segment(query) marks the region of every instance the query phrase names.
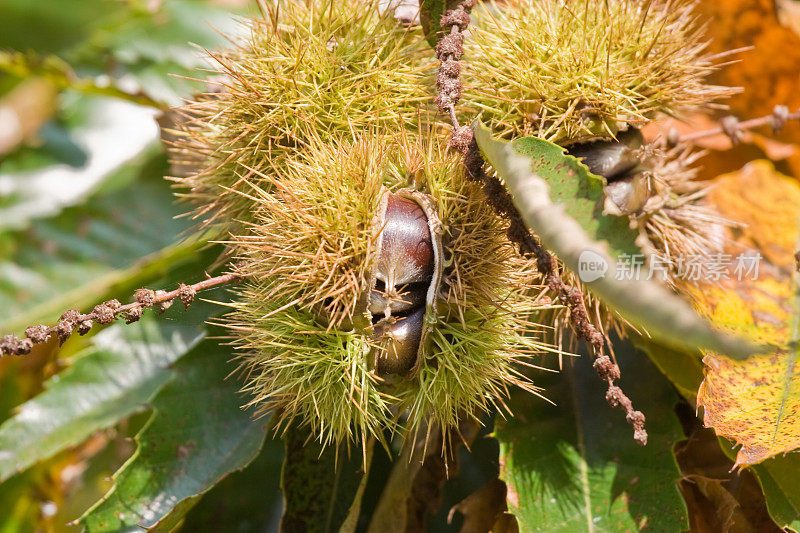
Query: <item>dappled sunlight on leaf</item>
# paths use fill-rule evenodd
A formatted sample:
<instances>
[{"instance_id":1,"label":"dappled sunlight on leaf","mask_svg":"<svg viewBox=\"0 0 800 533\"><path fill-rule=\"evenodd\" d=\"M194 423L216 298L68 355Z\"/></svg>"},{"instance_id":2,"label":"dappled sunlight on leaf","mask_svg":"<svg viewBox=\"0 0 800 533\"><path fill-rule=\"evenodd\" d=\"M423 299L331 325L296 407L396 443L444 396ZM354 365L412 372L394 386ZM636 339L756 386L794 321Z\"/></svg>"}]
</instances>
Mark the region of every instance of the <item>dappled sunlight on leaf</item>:
<instances>
[{"instance_id":1,"label":"dappled sunlight on leaf","mask_svg":"<svg viewBox=\"0 0 800 533\"><path fill-rule=\"evenodd\" d=\"M159 132L154 120L155 110L115 99L95 98L84 101L71 100L74 107L70 112L77 112L82 118L81 124L72 129L71 135L76 145L88 155L84 166L76 168L67 164L55 164L45 168L30 171L0 172L0 198L7 197L14 201L0 203L0 229L17 229L25 226L30 219L55 215L65 207L78 204L116 172L143 156L151 155L158 150Z\"/></svg>"},{"instance_id":2,"label":"dappled sunlight on leaf","mask_svg":"<svg viewBox=\"0 0 800 533\"><path fill-rule=\"evenodd\" d=\"M576 359L572 367L558 374L543 374L537 383L556 405L534 400L524 395L512 395L510 406L515 415L504 420L498 420L495 434L501 445L500 477L507 484L509 509L517 516L521 531L561 532L596 531L679 531L684 527L685 513L676 485L680 473L672 457L671 447L682 435L673 407L678 398L670 385L643 355L627 343L615 342L617 357L622 373L621 385L637 406L647 413L648 445L643 447L634 445L625 422L602 401L603 385L595 376L588 360Z\"/></svg>"},{"instance_id":3,"label":"dappled sunlight on leaf","mask_svg":"<svg viewBox=\"0 0 800 533\"><path fill-rule=\"evenodd\" d=\"M787 343L797 339L798 289L791 275L795 267L794 252L800 230L800 186L793 180L776 172L769 162L759 161L748 165L740 172L719 177L709 199L728 217L748 225L735 231L735 241L729 246L731 254L754 249L764 257L757 279L726 279L718 286L702 287L697 294L700 307L717 325L779 347L774 353L738 362L710 353L705 356L706 375L698 393L698 404L704 408L704 422L718 433L741 445L735 463L740 466L755 464L775 455L800 447L800 371L797 367L796 348Z\"/></svg>"}]
</instances>

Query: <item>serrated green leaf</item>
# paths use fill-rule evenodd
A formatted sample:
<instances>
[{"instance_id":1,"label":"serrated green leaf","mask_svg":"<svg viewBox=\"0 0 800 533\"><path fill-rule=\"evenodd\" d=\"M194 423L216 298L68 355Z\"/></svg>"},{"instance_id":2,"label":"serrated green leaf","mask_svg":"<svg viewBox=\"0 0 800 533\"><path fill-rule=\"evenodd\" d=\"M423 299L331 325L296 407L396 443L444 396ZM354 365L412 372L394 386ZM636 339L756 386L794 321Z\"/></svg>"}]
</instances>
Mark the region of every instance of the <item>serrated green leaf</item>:
<instances>
[{"instance_id":1,"label":"serrated green leaf","mask_svg":"<svg viewBox=\"0 0 800 533\"><path fill-rule=\"evenodd\" d=\"M258 456L244 471L233 473L218 484L204 496L200 505L194 507L186 516L182 526L183 531L220 531L229 530L241 533L259 533L267 531L277 531L283 502L280 486L280 476L284 455L284 442L278 437L267 439Z\"/></svg>"},{"instance_id":2,"label":"serrated green leaf","mask_svg":"<svg viewBox=\"0 0 800 533\"><path fill-rule=\"evenodd\" d=\"M21 333L28 325L40 323L53 324L65 309L90 310L94 304L114 298L121 299L129 299L134 290L152 282L159 286L169 287L188 280L196 279L197 273L219 258L221 252L218 247L207 247L206 241L201 239L191 239L166 248L132 263L130 268L108 272L71 290L62 289L69 283L59 276L53 275L51 290L64 292L0 323L0 331ZM92 270L88 268L81 270L81 265L65 263L65 268L69 272L81 277L91 275ZM44 292L48 286L36 286ZM48 278L32 278L47 282ZM0 290L0 299L5 296Z\"/></svg>"},{"instance_id":3,"label":"serrated green leaf","mask_svg":"<svg viewBox=\"0 0 800 533\"><path fill-rule=\"evenodd\" d=\"M515 514L522 532L618 532L643 530L648 526L658 531L680 531L686 527L686 512L676 484L681 475L672 453L672 445L684 435L672 408L678 399L671 387L644 356L623 343L616 356L622 372L620 385L636 407L647 415L648 444L642 448L633 442L631 429L620 411L610 408L604 400L606 385L597 377L589 361L578 358L567 372L542 374L537 384L545 389L543 395L557 404L549 404L529 394L515 392L509 405L515 416L497 421L495 434L501 445L501 478L507 483L509 510Z\"/></svg>"},{"instance_id":4,"label":"serrated green leaf","mask_svg":"<svg viewBox=\"0 0 800 533\"><path fill-rule=\"evenodd\" d=\"M136 438L137 451L116 475L114 489L78 520L90 532L137 531L176 524L202 495L229 473L246 467L258 453L266 436L266 420L252 420L251 413L241 409L243 398L239 395L240 384L234 379L225 379L235 367L229 363L230 349L216 341L205 341L174 365L173 377L152 400L153 416Z\"/></svg>"},{"instance_id":5,"label":"serrated green leaf","mask_svg":"<svg viewBox=\"0 0 800 533\"><path fill-rule=\"evenodd\" d=\"M338 449L332 446L324 447L312 438L306 429L292 426L285 432L286 451L281 478L281 485L285 503L280 530L330 533L334 532L353 533L359 514L361 500L367 481L374 443L371 438L362 456L359 449L349 450L344 445Z\"/></svg>"},{"instance_id":6,"label":"serrated green leaf","mask_svg":"<svg viewBox=\"0 0 800 533\"><path fill-rule=\"evenodd\" d=\"M639 327L666 344L686 350L706 349L722 353L734 358L744 358L765 350L746 339L732 336L716 329L694 311L688 303L654 280L626 280L614 275L619 257L635 249L635 235L628 227L624 218L603 214L605 195L602 187L597 187L605 180L589 173L588 169L575 158L564 153L564 149L541 139L530 137L511 142L493 139L488 129L476 121L474 125L475 138L484 156L504 181L525 223L572 272L579 272L583 254L590 254L594 260L603 260L607 267L606 274L594 280L584 280L584 285L603 302L632 324Z\"/></svg>"},{"instance_id":7,"label":"serrated green leaf","mask_svg":"<svg viewBox=\"0 0 800 533\"><path fill-rule=\"evenodd\" d=\"M605 191L606 181L603 177L592 174L580 160L567 154L563 147L535 137L524 137L515 140L511 143L516 153L529 159L528 168L544 181L548 187L549 198L552 203L562 207L564 212L573 220L577 222L590 239L607 243L609 252L618 256L622 254L632 255L642 253L636 242L638 234L631 226L627 217L608 215L604 214ZM512 183L518 182L513 178L509 178Z\"/></svg>"},{"instance_id":8,"label":"serrated green leaf","mask_svg":"<svg viewBox=\"0 0 800 533\"><path fill-rule=\"evenodd\" d=\"M70 446L77 444L97 430L111 426L121 419L141 409L168 380L171 374L170 366L202 338L202 331L198 328L190 328L161 323L147 318L134 325L111 327L94 337L94 346L66 370L49 381L44 392L20 407L17 414L0 426L0 481Z\"/></svg>"}]
</instances>

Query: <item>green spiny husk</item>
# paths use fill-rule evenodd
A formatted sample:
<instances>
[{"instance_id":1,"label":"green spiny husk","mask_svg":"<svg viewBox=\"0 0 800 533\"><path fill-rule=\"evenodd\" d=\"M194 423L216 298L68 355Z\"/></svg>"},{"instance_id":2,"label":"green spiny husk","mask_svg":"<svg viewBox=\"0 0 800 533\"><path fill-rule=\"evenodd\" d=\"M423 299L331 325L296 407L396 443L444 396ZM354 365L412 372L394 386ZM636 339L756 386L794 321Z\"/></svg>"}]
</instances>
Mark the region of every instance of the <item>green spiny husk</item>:
<instances>
[{"instance_id":1,"label":"green spiny husk","mask_svg":"<svg viewBox=\"0 0 800 533\"><path fill-rule=\"evenodd\" d=\"M474 115L480 114L496 134L514 137L533 135L561 144L596 138L611 137L627 123L640 127L659 113L676 115L691 109L711 105L714 100L734 93L733 89L704 84L703 78L714 69L714 58L704 56L703 28L695 20L691 2L670 0L511 0L502 4L483 3L473 11L473 29L465 45L464 104Z\"/></svg>"},{"instance_id":2,"label":"green spiny husk","mask_svg":"<svg viewBox=\"0 0 800 533\"><path fill-rule=\"evenodd\" d=\"M182 193L195 207L194 216L206 223L219 223L225 232L233 231L239 221L251 221L248 183L260 181L258 175L268 167L273 171L295 152L306 148L312 136L347 135L377 126L395 131L418 124L420 113L430 99L423 80L433 65L419 31L400 26L390 15L379 16L375 0L355 0L346 2L289 0L277 3L260 18L245 21L247 36L229 49L209 54L217 66L217 89L178 110L184 117L172 154L173 162L191 169L189 173L174 179L187 191Z\"/></svg>"},{"instance_id":3,"label":"green spiny husk","mask_svg":"<svg viewBox=\"0 0 800 533\"><path fill-rule=\"evenodd\" d=\"M505 2L484 2L473 10L471 31L465 42L462 75L464 81L463 110L489 124L494 134L509 138L533 135L566 146L593 140L612 140L619 132L641 127L661 115L679 116L687 112L715 107L715 101L737 91L733 89L705 84L704 77L716 68L717 59L704 54L703 28L692 14L692 1L655 0L646 2L627 0L512 0ZM707 256L719 250L711 235L724 222L709 207L700 204L704 186L695 182L687 158L650 149L650 153L641 152L640 170L644 170L648 197L645 205L634 211L621 213L640 229L650 246L646 251L674 260L687 252ZM606 329L618 326L610 313L584 290L586 304L599 328ZM555 327L557 343L567 322L564 309L557 309L539 318ZM581 286L578 279L572 279L571 284Z\"/></svg>"},{"instance_id":4,"label":"green spiny husk","mask_svg":"<svg viewBox=\"0 0 800 533\"><path fill-rule=\"evenodd\" d=\"M522 370L526 360L549 349L540 340L541 330L527 319L544 306L538 302L542 289L534 264L519 257L503 234L503 222L484 201L479 185L466 180L458 155L446 153L442 143L422 141L412 134L387 137L374 134L353 141L341 139L302 150L270 179L269 190L260 190L252 206L254 222L236 241L240 261L250 280L241 290L227 323L234 333L255 405L264 411L273 410L284 424L292 421L308 426L324 444L381 434L387 427L402 433L415 431L429 421L452 427L463 414L474 415L501 406L509 384L536 391ZM438 316L427 318L435 322L420 370L413 376L390 384L371 372L369 352L377 347L360 308L372 263L373 220L383 187L393 190L410 186L431 196L442 223L444 248L449 259L438 304Z\"/></svg>"},{"instance_id":5,"label":"green spiny husk","mask_svg":"<svg viewBox=\"0 0 800 533\"><path fill-rule=\"evenodd\" d=\"M249 21L251 37L217 56L222 89L182 109L187 118L174 154L179 161L194 161L202 170L179 180L197 207L194 215L233 234L231 249L249 280L240 290L227 324L235 334L253 403L263 411L274 411L285 428L291 421L304 424L325 444L382 435L385 428L412 432L430 422L450 427L462 416L501 407L509 384L536 391L519 366L530 356L550 349L539 341L540 329L527 318L539 309L540 281L532 263L518 258L504 236L504 223L488 207L478 186L466 180L456 155L446 155L440 142L419 139L434 134L423 127L432 59L418 33L379 16L369 0L346 3L288 2L262 20ZM703 49L684 4L671 12L664 1L655 0L646 15L631 0L591 1L517 0L501 15L477 10L478 28L467 38L465 107L488 118L499 132L511 136L535 134L563 144L614 135L626 123L641 124L660 113L675 114L731 92L701 83L712 63L699 57ZM422 366L411 379L387 383L372 372L369 353L377 348L360 308L372 268L373 222L384 186L392 190L410 186L431 195L444 226L446 249L451 260ZM585 31L568 26L578 12ZM636 44L618 36L638 35Z\"/></svg>"},{"instance_id":6,"label":"green spiny husk","mask_svg":"<svg viewBox=\"0 0 800 533\"><path fill-rule=\"evenodd\" d=\"M647 200L637 211L627 213L645 238L649 249L644 251L657 254L660 260L664 260L671 265L667 281L674 284L679 262L692 258L696 260L713 262L712 257L722 253L725 243L722 238L724 227L730 227L734 223L723 218L721 214L704 200L711 187L710 183L696 179L698 170L691 165L702 153L693 151L690 147L679 145L670 149L649 145L643 147L642 159L650 169L641 175L648 181L649 194Z\"/></svg>"}]
</instances>

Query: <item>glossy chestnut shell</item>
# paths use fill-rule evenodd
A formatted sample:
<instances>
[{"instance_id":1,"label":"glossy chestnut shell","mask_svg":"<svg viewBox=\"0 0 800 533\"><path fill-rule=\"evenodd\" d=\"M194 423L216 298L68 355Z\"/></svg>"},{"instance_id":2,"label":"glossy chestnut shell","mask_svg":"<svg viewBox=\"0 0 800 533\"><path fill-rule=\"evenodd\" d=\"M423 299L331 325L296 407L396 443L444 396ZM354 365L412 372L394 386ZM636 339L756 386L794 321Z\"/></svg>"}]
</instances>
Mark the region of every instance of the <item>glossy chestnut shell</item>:
<instances>
[{"instance_id":1,"label":"glossy chestnut shell","mask_svg":"<svg viewBox=\"0 0 800 533\"><path fill-rule=\"evenodd\" d=\"M569 154L582 160L592 173L606 178L609 183L622 179L634 172L641 162L638 151L644 143L644 138L639 130L631 127L626 131L618 133L616 140L604 140L573 144L568 149Z\"/></svg>"},{"instance_id":2,"label":"glossy chestnut shell","mask_svg":"<svg viewBox=\"0 0 800 533\"><path fill-rule=\"evenodd\" d=\"M428 328L426 317L429 312L434 314L441 276L441 240L439 236L439 219L427 195L408 189L395 192L385 192L376 221L376 253L367 310L371 317L373 336L377 346L373 351L372 368L376 375L389 381L413 376L421 363L424 343Z\"/></svg>"}]
</instances>

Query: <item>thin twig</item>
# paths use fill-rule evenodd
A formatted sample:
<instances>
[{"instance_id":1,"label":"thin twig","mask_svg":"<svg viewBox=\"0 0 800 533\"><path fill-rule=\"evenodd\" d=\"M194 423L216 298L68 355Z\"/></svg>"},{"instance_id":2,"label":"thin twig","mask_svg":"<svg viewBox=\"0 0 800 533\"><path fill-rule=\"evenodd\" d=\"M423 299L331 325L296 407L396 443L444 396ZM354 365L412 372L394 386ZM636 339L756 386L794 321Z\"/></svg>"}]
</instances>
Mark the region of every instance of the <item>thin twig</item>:
<instances>
[{"instance_id":1,"label":"thin twig","mask_svg":"<svg viewBox=\"0 0 800 533\"><path fill-rule=\"evenodd\" d=\"M139 320L145 308L154 307L161 312L165 311L172 303L175 298L180 298L186 309L193 303L196 293L203 290L239 281L242 275L230 273L189 285L181 283L177 289L168 292L139 289L134 293L135 302L123 305L116 299L99 304L90 313L81 314L76 310L69 310L63 313L58 323L53 326L40 325L28 327L25 331L27 338L21 339L12 334L0 338L0 355L23 355L29 353L34 345L46 342L52 334L63 344L76 329L82 335L88 333L94 323L108 324L123 316L128 324Z\"/></svg>"},{"instance_id":2,"label":"thin twig","mask_svg":"<svg viewBox=\"0 0 800 533\"><path fill-rule=\"evenodd\" d=\"M634 428L634 440L641 445L646 445L648 436L644 427L645 421L645 417L642 412L633 409L631 400L625 395L621 388L615 385L615 381L620 378L620 371L618 366L606 355L602 355L595 360L593 366L598 375L608 383L608 389L605 397L608 404L612 407L617 407L626 411L626 420Z\"/></svg>"},{"instance_id":3,"label":"thin twig","mask_svg":"<svg viewBox=\"0 0 800 533\"><path fill-rule=\"evenodd\" d=\"M681 135L674 129L670 131L666 140L672 145L683 143L692 143L700 139L711 136L721 134L727 135L734 145L740 143L743 131L769 125L774 133L778 133L789 121L800 120L800 109L794 113L790 113L787 106L778 105L773 108L773 112L769 115L740 122L736 117L732 116L723 117L719 122L719 126L706 130Z\"/></svg>"}]
</instances>

